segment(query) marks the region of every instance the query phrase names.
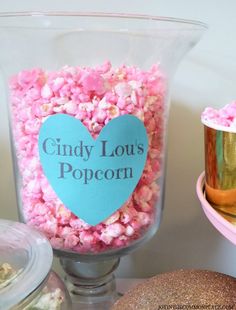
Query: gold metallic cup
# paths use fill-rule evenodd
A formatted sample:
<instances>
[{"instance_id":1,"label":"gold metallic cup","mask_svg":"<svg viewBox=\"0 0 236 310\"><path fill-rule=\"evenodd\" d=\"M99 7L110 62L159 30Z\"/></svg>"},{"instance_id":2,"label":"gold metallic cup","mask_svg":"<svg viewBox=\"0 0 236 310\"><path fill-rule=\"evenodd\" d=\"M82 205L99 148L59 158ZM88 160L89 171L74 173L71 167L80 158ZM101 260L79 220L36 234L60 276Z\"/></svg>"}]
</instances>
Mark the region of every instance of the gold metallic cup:
<instances>
[{"instance_id":1,"label":"gold metallic cup","mask_svg":"<svg viewBox=\"0 0 236 310\"><path fill-rule=\"evenodd\" d=\"M236 132L231 131L227 131L223 128L217 125L213 128L204 122L205 151L205 182L206 198L212 205L216 209L231 217L236 218Z\"/></svg>"}]
</instances>

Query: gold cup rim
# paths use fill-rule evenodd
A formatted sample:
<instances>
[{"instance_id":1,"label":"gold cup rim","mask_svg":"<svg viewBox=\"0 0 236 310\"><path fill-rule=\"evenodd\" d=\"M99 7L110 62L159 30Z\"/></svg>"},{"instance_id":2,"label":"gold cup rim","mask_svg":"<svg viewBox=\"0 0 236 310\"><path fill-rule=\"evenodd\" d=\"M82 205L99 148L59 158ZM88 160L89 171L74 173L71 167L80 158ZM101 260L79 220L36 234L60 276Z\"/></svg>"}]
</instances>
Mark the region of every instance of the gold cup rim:
<instances>
[{"instance_id":1,"label":"gold cup rim","mask_svg":"<svg viewBox=\"0 0 236 310\"><path fill-rule=\"evenodd\" d=\"M235 133L236 135L236 128L228 127L216 124L215 124L204 119L201 119L202 124L207 127L214 129L218 131L222 131L231 133Z\"/></svg>"}]
</instances>

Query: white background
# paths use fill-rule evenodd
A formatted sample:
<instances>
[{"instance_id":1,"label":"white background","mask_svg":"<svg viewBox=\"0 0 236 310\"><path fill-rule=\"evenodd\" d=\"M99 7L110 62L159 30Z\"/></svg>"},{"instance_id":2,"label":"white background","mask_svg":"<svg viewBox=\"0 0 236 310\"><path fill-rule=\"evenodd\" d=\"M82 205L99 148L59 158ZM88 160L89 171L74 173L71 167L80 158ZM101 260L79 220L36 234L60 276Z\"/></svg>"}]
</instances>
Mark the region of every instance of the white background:
<instances>
[{"instance_id":1,"label":"white background","mask_svg":"<svg viewBox=\"0 0 236 310\"><path fill-rule=\"evenodd\" d=\"M200 122L200 115L205 106L221 107L236 98L236 0L230 0L127 0L88 0L84 1L74 0L44 0L38 1L28 0L14 1L10 0L6 1L1 0L0 5L0 11L51 10L117 12L125 12L169 16L200 20L207 23L210 28L201 41L185 58L180 65L176 74L172 91L172 104L170 112L168 147L168 158L165 209L163 219L159 230L154 238L133 254L123 258L117 272L118 277L147 277L155 274L180 268L199 268L219 271L236 276L236 248L228 241L223 238L211 225L205 217L202 211L195 192L196 179L204 168L203 155L203 129ZM1 84L0 91L0 218L17 219L16 206L9 142L6 104L3 93L4 89ZM54 266L58 270L59 266Z\"/></svg>"}]
</instances>

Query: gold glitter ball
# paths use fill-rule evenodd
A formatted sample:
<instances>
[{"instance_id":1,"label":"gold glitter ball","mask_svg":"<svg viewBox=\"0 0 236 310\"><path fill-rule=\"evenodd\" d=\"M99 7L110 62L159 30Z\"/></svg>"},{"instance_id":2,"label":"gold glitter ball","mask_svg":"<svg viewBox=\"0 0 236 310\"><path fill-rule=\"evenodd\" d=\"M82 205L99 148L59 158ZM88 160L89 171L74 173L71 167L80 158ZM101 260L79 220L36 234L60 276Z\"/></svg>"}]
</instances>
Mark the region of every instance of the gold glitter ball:
<instances>
[{"instance_id":1,"label":"gold glitter ball","mask_svg":"<svg viewBox=\"0 0 236 310\"><path fill-rule=\"evenodd\" d=\"M129 291L113 305L112 310L146 310L169 309L228 309L232 310L236 309L236 278L221 273L202 270L179 270L177 271L171 272L158 275L146 280Z\"/></svg>"}]
</instances>

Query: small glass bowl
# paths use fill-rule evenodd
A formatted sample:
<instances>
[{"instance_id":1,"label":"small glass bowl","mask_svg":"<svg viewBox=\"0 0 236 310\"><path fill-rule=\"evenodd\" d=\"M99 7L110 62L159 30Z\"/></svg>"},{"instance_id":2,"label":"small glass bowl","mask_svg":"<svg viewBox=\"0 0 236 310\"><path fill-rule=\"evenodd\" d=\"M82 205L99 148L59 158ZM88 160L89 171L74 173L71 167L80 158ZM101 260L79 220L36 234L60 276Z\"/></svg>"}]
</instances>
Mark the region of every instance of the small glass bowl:
<instances>
[{"instance_id":1,"label":"small glass bowl","mask_svg":"<svg viewBox=\"0 0 236 310\"><path fill-rule=\"evenodd\" d=\"M46 310L67 310L71 309L70 297L61 279L51 269L53 258L52 248L46 238L38 232L24 224L0 219L0 306L0 310L6 310L10 309L25 310L35 309Z\"/></svg>"}]
</instances>

